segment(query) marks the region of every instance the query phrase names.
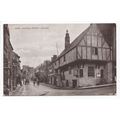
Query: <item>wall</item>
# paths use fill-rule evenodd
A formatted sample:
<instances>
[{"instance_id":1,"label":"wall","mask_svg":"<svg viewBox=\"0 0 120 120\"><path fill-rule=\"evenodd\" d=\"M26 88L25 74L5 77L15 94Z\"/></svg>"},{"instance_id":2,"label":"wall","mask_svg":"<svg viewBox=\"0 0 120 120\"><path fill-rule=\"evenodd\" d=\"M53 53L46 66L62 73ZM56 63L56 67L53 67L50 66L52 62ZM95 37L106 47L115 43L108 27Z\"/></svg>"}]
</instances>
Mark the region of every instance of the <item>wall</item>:
<instances>
[{"instance_id":1,"label":"wall","mask_svg":"<svg viewBox=\"0 0 120 120\"><path fill-rule=\"evenodd\" d=\"M113 76L112 69L112 62L108 62L106 66L105 65L105 69L107 69L107 83L111 83L112 81Z\"/></svg>"},{"instance_id":2,"label":"wall","mask_svg":"<svg viewBox=\"0 0 120 120\"><path fill-rule=\"evenodd\" d=\"M97 28L98 27L93 26L95 27L91 27L88 32L82 39L78 45L77 51L78 49L78 59L82 59L95 60L101 60L110 61L111 59L111 53L110 48L103 36ZM96 47L98 50L98 55L93 54L92 49L92 48Z\"/></svg>"},{"instance_id":3,"label":"wall","mask_svg":"<svg viewBox=\"0 0 120 120\"><path fill-rule=\"evenodd\" d=\"M96 64L92 63L94 64L85 64L83 70L83 77L79 78L81 77L77 77L73 75L74 67L71 71L71 74L69 74L69 71L65 71L65 80L68 80L69 82L69 86L72 87L72 80L77 80L77 86L89 86L99 84L101 80L102 79L97 77L98 72L99 74L101 70L104 70L104 65L100 65L99 70L97 66L96 68ZM88 77L88 66L94 66L95 76L93 77ZM109 74L111 74L112 70L111 72L112 69L110 64L108 64L110 65L106 64L107 67L109 67ZM104 72L105 74L105 71Z\"/></svg>"}]
</instances>

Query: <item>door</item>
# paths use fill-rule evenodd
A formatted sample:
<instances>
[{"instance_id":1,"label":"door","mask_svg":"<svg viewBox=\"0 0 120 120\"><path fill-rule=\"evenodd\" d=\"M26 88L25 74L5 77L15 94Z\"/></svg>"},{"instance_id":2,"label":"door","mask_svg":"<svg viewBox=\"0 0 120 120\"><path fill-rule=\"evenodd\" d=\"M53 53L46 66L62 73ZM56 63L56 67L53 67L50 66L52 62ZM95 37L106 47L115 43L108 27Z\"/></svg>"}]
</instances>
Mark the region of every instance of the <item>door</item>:
<instances>
[{"instance_id":1,"label":"door","mask_svg":"<svg viewBox=\"0 0 120 120\"><path fill-rule=\"evenodd\" d=\"M77 80L73 80L73 88L77 87Z\"/></svg>"},{"instance_id":2,"label":"door","mask_svg":"<svg viewBox=\"0 0 120 120\"><path fill-rule=\"evenodd\" d=\"M67 79L66 82L66 87L69 87L69 83Z\"/></svg>"}]
</instances>

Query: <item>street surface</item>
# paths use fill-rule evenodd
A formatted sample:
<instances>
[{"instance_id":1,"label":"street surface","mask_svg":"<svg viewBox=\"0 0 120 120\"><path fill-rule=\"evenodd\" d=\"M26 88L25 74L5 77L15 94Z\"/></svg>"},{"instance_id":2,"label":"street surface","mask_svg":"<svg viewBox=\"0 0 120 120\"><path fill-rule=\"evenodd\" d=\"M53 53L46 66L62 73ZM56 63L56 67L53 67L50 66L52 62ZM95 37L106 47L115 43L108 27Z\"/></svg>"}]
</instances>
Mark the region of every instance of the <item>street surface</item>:
<instances>
[{"instance_id":1,"label":"street surface","mask_svg":"<svg viewBox=\"0 0 120 120\"><path fill-rule=\"evenodd\" d=\"M115 86L111 86L99 88L86 89L78 90L74 90L76 89L72 90L73 89L69 90L56 89L49 87L46 86L42 84L38 85L40 86L36 85L35 86L31 83L28 85L23 85L21 88L20 86L10 95L13 96L71 96L86 95L113 95L115 92Z\"/></svg>"}]
</instances>

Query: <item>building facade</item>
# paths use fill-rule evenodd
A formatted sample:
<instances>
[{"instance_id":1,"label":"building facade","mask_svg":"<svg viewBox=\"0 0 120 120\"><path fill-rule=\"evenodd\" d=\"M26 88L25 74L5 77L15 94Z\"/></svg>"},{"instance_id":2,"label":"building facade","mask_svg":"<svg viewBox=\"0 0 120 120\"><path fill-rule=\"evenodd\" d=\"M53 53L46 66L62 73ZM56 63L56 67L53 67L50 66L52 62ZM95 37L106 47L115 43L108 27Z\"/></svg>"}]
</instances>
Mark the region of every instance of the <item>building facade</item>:
<instances>
[{"instance_id":1,"label":"building facade","mask_svg":"<svg viewBox=\"0 0 120 120\"><path fill-rule=\"evenodd\" d=\"M49 77L48 79L49 74L50 60L45 60L42 64L37 67L36 66L35 73L37 77L40 82L49 83Z\"/></svg>"},{"instance_id":2,"label":"building facade","mask_svg":"<svg viewBox=\"0 0 120 120\"><path fill-rule=\"evenodd\" d=\"M20 73L21 76L21 69L20 65L21 61L20 60L20 56L14 52L13 53L13 61L12 59L13 63L12 62L13 66L13 70L12 68L13 77L12 80L13 84L12 82L13 86L14 91L15 90L17 86L18 82L17 81L17 77Z\"/></svg>"},{"instance_id":3,"label":"building facade","mask_svg":"<svg viewBox=\"0 0 120 120\"><path fill-rule=\"evenodd\" d=\"M51 61L49 66L48 69L48 74L49 84L55 85L56 87L57 83L57 75L58 77L56 70L55 72L54 63L57 58L57 55L53 55L53 57L51 57Z\"/></svg>"},{"instance_id":4,"label":"building facade","mask_svg":"<svg viewBox=\"0 0 120 120\"><path fill-rule=\"evenodd\" d=\"M112 70L113 70L112 65L113 57L112 51L113 53L113 47L111 47L108 43L106 39L102 33L97 25L98 24L92 24L84 31L71 43L70 42L70 37L68 31L66 31L65 42L65 48L62 53L61 53L53 64L56 72L58 74L57 79L57 86L68 87L75 87L92 86L100 84L105 84L114 82L113 81L113 74Z\"/></svg>"},{"instance_id":5,"label":"building facade","mask_svg":"<svg viewBox=\"0 0 120 120\"><path fill-rule=\"evenodd\" d=\"M116 81L116 24L112 23L113 24L99 24L97 25L100 30L102 33L104 37L107 41L110 47L112 47L112 54L113 52L112 56L112 60L113 64L112 63L113 75L113 80Z\"/></svg>"},{"instance_id":6,"label":"building facade","mask_svg":"<svg viewBox=\"0 0 120 120\"><path fill-rule=\"evenodd\" d=\"M10 41L10 37L9 28L7 24L4 24L3 28L4 32L3 30L4 38L4 49L3 47L4 51L3 49L4 59L3 63L4 67L4 71L3 69L4 74L3 72L4 76L3 74L4 78L3 78L4 80L4 95L9 95L9 92L13 91L16 87L17 86L16 81L16 76L20 71L20 58L13 50L13 49L12 45Z\"/></svg>"},{"instance_id":7,"label":"building facade","mask_svg":"<svg viewBox=\"0 0 120 120\"><path fill-rule=\"evenodd\" d=\"M27 65L23 65L22 70L22 78L24 83L27 79L28 80L30 81L34 75L34 68Z\"/></svg>"},{"instance_id":8,"label":"building facade","mask_svg":"<svg viewBox=\"0 0 120 120\"><path fill-rule=\"evenodd\" d=\"M12 69L13 65L12 67L13 60L12 62L12 56L13 48L10 41L10 36L9 29L7 24L6 24L3 26L4 30L3 32L4 36L4 51L3 49L4 53L4 94L8 94L5 92L10 91L14 88L12 87L13 85L12 84L12 80L13 76L12 71L13 67Z\"/></svg>"}]
</instances>

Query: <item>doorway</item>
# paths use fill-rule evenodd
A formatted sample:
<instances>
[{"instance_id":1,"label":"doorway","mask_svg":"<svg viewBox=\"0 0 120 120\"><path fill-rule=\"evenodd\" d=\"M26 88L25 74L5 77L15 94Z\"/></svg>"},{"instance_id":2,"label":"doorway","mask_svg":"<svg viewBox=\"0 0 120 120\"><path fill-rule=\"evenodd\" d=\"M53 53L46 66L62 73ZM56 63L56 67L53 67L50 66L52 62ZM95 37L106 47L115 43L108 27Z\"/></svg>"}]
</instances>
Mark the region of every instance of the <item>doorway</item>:
<instances>
[{"instance_id":1,"label":"doorway","mask_svg":"<svg viewBox=\"0 0 120 120\"><path fill-rule=\"evenodd\" d=\"M69 83L67 79L66 82L66 87L69 87Z\"/></svg>"},{"instance_id":2,"label":"doorway","mask_svg":"<svg viewBox=\"0 0 120 120\"><path fill-rule=\"evenodd\" d=\"M73 80L72 82L73 84L73 88L77 87L77 80Z\"/></svg>"}]
</instances>

